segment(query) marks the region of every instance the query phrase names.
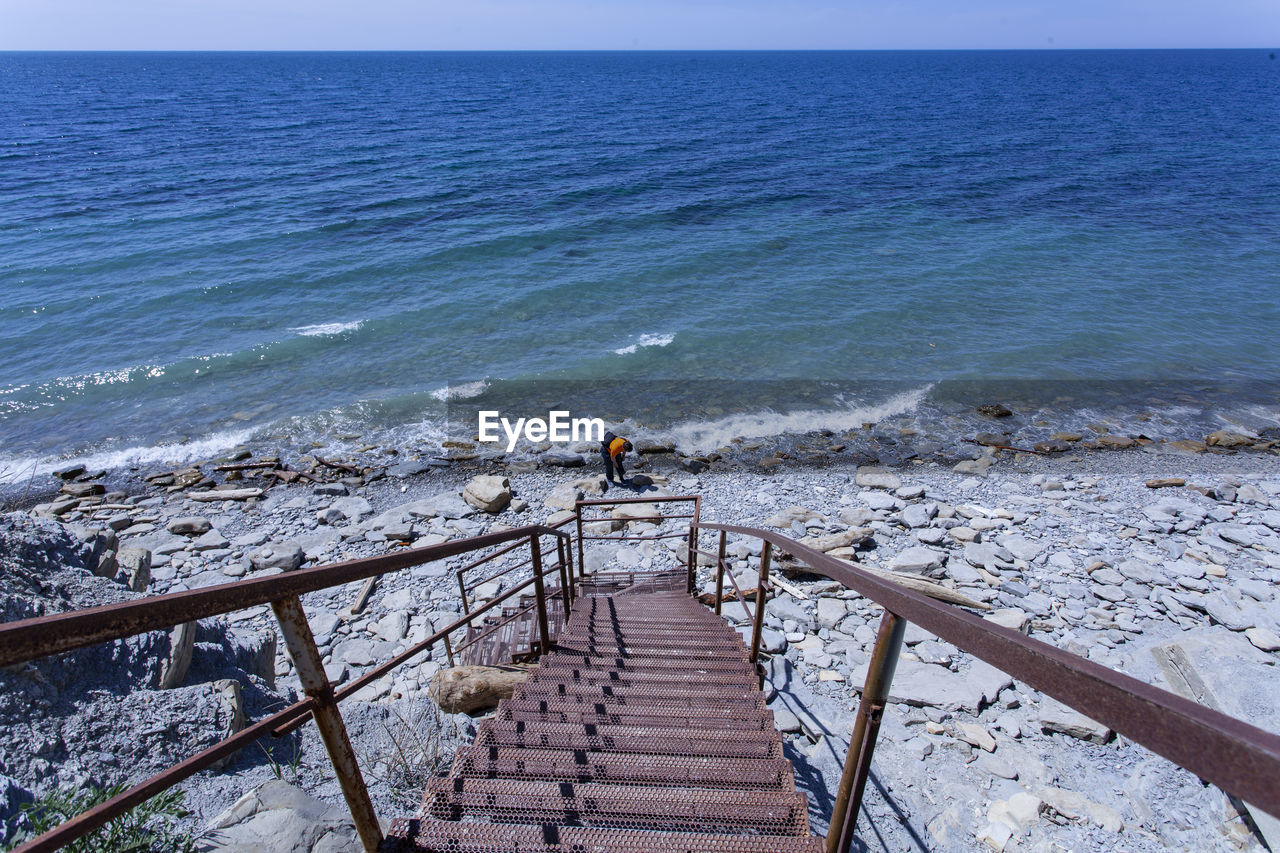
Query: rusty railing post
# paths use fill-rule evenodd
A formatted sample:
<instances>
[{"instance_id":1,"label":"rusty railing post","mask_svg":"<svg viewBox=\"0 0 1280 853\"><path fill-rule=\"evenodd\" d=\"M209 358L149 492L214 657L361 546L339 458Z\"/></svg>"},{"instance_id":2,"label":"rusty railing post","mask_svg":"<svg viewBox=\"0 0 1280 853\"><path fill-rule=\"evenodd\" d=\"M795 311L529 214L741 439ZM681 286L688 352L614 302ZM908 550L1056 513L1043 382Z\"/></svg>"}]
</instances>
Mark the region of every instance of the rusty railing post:
<instances>
[{"instance_id":1,"label":"rusty railing post","mask_svg":"<svg viewBox=\"0 0 1280 853\"><path fill-rule=\"evenodd\" d=\"M305 694L314 701L313 716L352 816L355 828L367 853L376 853L383 840L383 835L335 699L331 685L324 671L322 661L300 600L296 595L272 602L272 608L280 625L290 657L293 662Z\"/></svg>"},{"instance_id":2,"label":"rusty railing post","mask_svg":"<svg viewBox=\"0 0 1280 853\"><path fill-rule=\"evenodd\" d=\"M443 637L443 641L450 667L455 667L454 655L448 633Z\"/></svg>"},{"instance_id":3,"label":"rusty railing post","mask_svg":"<svg viewBox=\"0 0 1280 853\"><path fill-rule=\"evenodd\" d=\"M565 561L567 567L568 573L570 595L569 597L570 605L576 598L576 582L573 556L572 539L567 540L557 537L559 541L563 542L564 547ZM566 612L566 621L569 615Z\"/></svg>"},{"instance_id":4,"label":"rusty railing post","mask_svg":"<svg viewBox=\"0 0 1280 853\"><path fill-rule=\"evenodd\" d=\"M687 594L694 595L696 585L697 529L692 523L689 528L687 557Z\"/></svg>"},{"instance_id":5,"label":"rusty railing post","mask_svg":"<svg viewBox=\"0 0 1280 853\"><path fill-rule=\"evenodd\" d=\"M763 543L756 597L756 606L750 655L750 662L754 664L758 663L764 623L765 606L767 601L767 590L772 544L767 541Z\"/></svg>"},{"instance_id":6,"label":"rusty railing post","mask_svg":"<svg viewBox=\"0 0 1280 853\"><path fill-rule=\"evenodd\" d=\"M541 645L540 654L547 654L551 648L550 635L548 622L542 560L539 540L536 534L530 537L530 543L539 631Z\"/></svg>"},{"instance_id":7,"label":"rusty railing post","mask_svg":"<svg viewBox=\"0 0 1280 853\"><path fill-rule=\"evenodd\" d=\"M723 589L724 581L727 534L724 530L720 532L717 566L716 587L714 609L717 616L722 614Z\"/></svg>"},{"instance_id":8,"label":"rusty railing post","mask_svg":"<svg viewBox=\"0 0 1280 853\"><path fill-rule=\"evenodd\" d=\"M886 609L882 618L863 690L827 836L826 853L846 853L853 840L857 816L867 780L884 708L899 657L907 621Z\"/></svg>"},{"instance_id":9,"label":"rusty railing post","mask_svg":"<svg viewBox=\"0 0 1280 853\"><path fill-rule=\"evenodd\" d=\"M457 575L462 603L465 615L470 613L466 587L464 577L465 569L461 570L458 570Z\"/></svg>"},{"instance_id":10,"label":"rusty railing post","mask_svg":"<svg viewBox=\"0 0 1280 853\"><path fill-rule=\"evenodd\" d=\"M571 605L570 584L566 556L566 550L563 539L557 536L555 539L557 551L557 568L561 584L561 597L563 602L565 622L567 622Z\"/></svg>"},{"instance_id":11,"label":"rusty railing post","mask_svg":"<svg viewBox=\"0 0 1280 853\"><path fill-rule=\"evenodd\" d=\"M582 508L580 504L575 504L578 560L578 568L580 576L586 573L583 540L583 531Z\"/></svg>"}]
</instances>

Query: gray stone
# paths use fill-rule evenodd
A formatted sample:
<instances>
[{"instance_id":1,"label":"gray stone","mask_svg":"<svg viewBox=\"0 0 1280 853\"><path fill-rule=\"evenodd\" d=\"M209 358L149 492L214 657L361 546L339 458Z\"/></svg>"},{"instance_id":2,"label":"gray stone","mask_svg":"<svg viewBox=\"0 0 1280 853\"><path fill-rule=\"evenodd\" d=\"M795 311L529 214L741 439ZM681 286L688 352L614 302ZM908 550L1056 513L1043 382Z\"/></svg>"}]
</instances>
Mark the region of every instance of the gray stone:
<instances>
[{"instance_id":1,"label":"gray stone","mask_svg":"<svg viewBox=\"0 0 1280 853\"><path fill-rule=\"evenodd\" d=\"M230 542L220 532L215 529L210 529L196 539L193 544L196 551L205 551L229 548Z\"/></svg>"},{"instance_id":2,"label":"gray stone","mask_svg":"<svg viewBox=\"0 0 1280 853\"><path fill-rule=\"evenodd\" d=\"M954 580L958 585L978 585L983 583L982 577L975 569L959 558L952 558L947 561L945 571L946 575Z\"/></svg>"},{"instance_id":3,"label":"gray stone","mask_svg":"<svg viewBox=\"0 0 1280 853\"><path fill-rule=\"evenodd\" d=\"M1104 743L1110 738L1111 730L1080 712L1045 695L1042 702L1038 718L1042 729L1051 732L1059 732L1078 739L1091 741L1097 743Z\"/></svg>"},{"instance_id":4,"label":"gray stone","mask_svg":"<svg viewBox=\"0 0 1280 853\"><path fill-rule=\"evenodd\" d=\"M889 511L896 510L900 503L890 495L879 491L865 491L859 494L859 499L863 501L870 509L878 511Z\"/></svg>"},{"instance_id":5,"label":"gray stone","mask_svg":"<svg viewBox=\"0 0 1280 853\"><path fill-rule=\"evenodd\" d=\"M1213 629L1200 629L1180 636L1176 641L1152 648L1151 652L1172 691L1189 699L1266 730L1274 730L1275 720L1280 719L1280 680L1275 677L1274 657L1252 646L1244 636ZM1268 845L1274 849L1280 846L1280 820L1246 803L1251 815Z\"/></svg>"},{"instance_id":6,"label":"gray stone","mask_svg":"<svg viewBox=\"0 0 1280 853\"><path fill-rule=\"evenodd\" d=\"M170 533L187 536L197 536L206 532L212 528L211 522L206 518L198 516L188 516L171 519L165 527Z\"/></svg>"},{"instance_id":7,"label":"gray stone","mask_svg":"<svg viewBox=\"0 0 1280 853\"><path fill-rule=\"evenodd\" d=\"M1014 780L1018 778L1018 771L1005 760L993 754L988 754L979 759L979 767L989 774L1003 779Z\"/></svg>"},{"instance_id":8,"label":"gray stone","mask_svg":"<svg viewBox=\"0 0 1280 853\"><path fill-rule=\"evenodd\" d=\"M386 614L375 626L375 632L385 641L394 643L404 639L408 632L409 620L407 612L400 610Z\"/></svg>"},{"instance_id":9,"label":"gray stone","mask_svg":"<svg viewBox=\"0 0 1280 853\"><path fill-rule=\"evenodd\" d=\"M801 506L793 505L772 515L763 522L764 526L772 527L785 530L790 529L792 524L798 521L803 525L814 519L826 524L827 516Z\"/></svg>"},{"instance_id":10,"label":"gray stone","mask_svg":"<svg viewBox=\"0 0 1280 853\"><path fill-rule=\"evenodd\" d=\"M501 511L511 502L512 494L508 478L495 475L480 475L471 479L463 489L462 495L467 504L485 512L495 514Z\"/></svg>"},{"instance_id":11,"label":"gray stone","mask_svg":"<svg viewBox=\"0 0 1280 853\"><path fill-rule=\"evenodd\" d=\"M342 621L337 615L326 611L320 611L310 616L309 621L313 634L317 641L323 641L334 633Z\"/></svg>"},{"instance_id":12,"label":"gray stone","mask_svg":"<svg viewBox=\"0 0 1280 853\"><path fill-rule=\"evenodd\" d=\"M187 622L174 626L168 633L168 642L167 653L162 661L156 686L160 691L177 687L182 683L191 664L197 627L197 622Z\"/></svg>"},{"instance_id":13,"label":"gray stone","mask_svg":"<svg viewBox=\"0 0 1280 853\"><path fill-rule=\"evenodd\" d=\"M1280 651L1280 639L1275 632L1258 627L1255 627L1244 630L1244 634L1251 644L1257 648L1265 652L1271 652Z\"/></svg>"},{"instance_id":14,"label":"gray stone","mask_svg":"<svg viewBox=\"0 0 1280 853\"><path fill-rule=\"evenodd\" d=\"M286 572L293 571L301 567L304 560L304 554L301 548L295 543L272 543L257 549L250 553L249 558L251 567L256 571L271 569L279 569Z\"/></svg>"},{"instance_id":15,"label":"gray stone","mask_svg":"<svg viewBox=\"0 0 1280 853\"><path fill-rule=\"evenodd\" d=\"M793 712L786 708L780 706L773 709L775 724L775 728L779 731L785 733L796 733L800 732L802 728L800 720Z\"/></svg>"},{"instance_id":16,"label":"gray stone","mask_svg":"<svg viewBox=\"0 0 1280 853\"><path fill-rule=\"evenodd\" d=\"M1030 562L1036 559L1044 550L1044 544L1018 535L1007 535L999 538L999 543L1012 554L1014 558Z\"/></svg>"},{"instance_id":17,"label":"gray stone","mask_svg":"<svg viewBox=\"0 0 1280 853\"><path fill-rule=\"evenodd\" d=\"M928 526L930 522L937 514L937 506L934 502L925 504L912 504L904 508L902 515L903 523L910 528L923 528Z\"/></svg>"},{"instance_id":18,"label":"gray stone","mask_svg":"<svg viewBox=\"0 0 1280 853\"><path fill-rule=\"evenodd\" d=\"M812 620L805 607L789 597L778 596L780 597L769 599L766 605L766 613L774 616L783 621L790 619L794 620L802 626L808 626Z\"/></svg>"},{"instance_id":19,"label":"gray stone","mask_svg":"<svg viewBox=\"0 0 1280 853\"><path fill-rule=\"evenodd\" d=\"M1044 804L1064 818L1071 820L1084 819L1106 831L1114 834L1122 831L1124 824L1119 812L1108 806L1092 802L1080 793L1057 788L1041 788L1035 794Z\"/></svg>"},{"instance_id":20,"label":"gray stone","mask_svg":"<svg viewBox=\"0 0 1280 853\"><path fill-rule=\"evenodd\" d=\"M150 551L143 548L124 548L117 554L118 570L116 580L125 585L133 592L144 592L150 584L152 560Z\"/></svg>"},{"instance_id":21,"label":"gray stone","mask_svg":"<svg viewBox=\"0 0 1280 853\"><path fill-rule=\"evenodd\" d=\"M1204 597L1204 607L1209 616L1216 622L1233 631L1244 631L1255 626L1256 622L1250 613L1228 598L1222 593L1215 593Z\"/></svg>"},{"instance_id":22,"label":"gray stone","mask_svg":"<svg viewBox=\"0 0 1280 853\"><path fill-rule=\"evenodd\" d=\"M886 468L870 466L862 466L857 469L855 477L856 485L866 488L893 490L901 488L903 484L899 476Z\"/></svg>"},{"instance_id":23,"label":"gray stone","mask_svg":"<svg viewBox=\"0 0 1280 853\"><path fill-rule=\"evenodd\" d=\"M894 557L890 564L890 570L913 574L921 574L931 572L942 567L946 558L945 552L940 551L921 546L915 546L907 548Z\"/></svg>"},{"instance_id":24,"label":"gray stone","mask_svg":"<svg viewBox=\"0 0 1280 853\"><path fill-rule=\"evenodd\" d=\"M1259 539L1258 534L1246 526L1237 524L1220 524L1214 526L1214 532L1222 539L1230 543L1247 547L1256 543Z\"/></svg>"},{"instance_id":25,"label":"gray stone","mask_svg":"<svg viewBox=\"0 0 1280 853\"><path fill-rule=\"evenodd\" d=\"M1116 567L1117 572L1127 578L1136 582L1146 584L1154 583L1158 577L1156 569L1153 565L1145 561L1136 559L1121 561Z\"/></svg>"},{"instance_id":26,"label":"gray stone","mask_svg":"<svg viewBox=\"0 0 1280 853\"><path fill-rule=\"evenodd\" d=\"M994 701L1001 691L1013 683L1010 677L982 661L974 661L967 672L957 673L938 665L914 662L904 658L899 663L890 690L889 701L917 706L928 706L977 714L984 705ZM868 665L864 663L851 670L848 681L859 693L866 678Z\"/></svg>"},{"instance_id":27,"label":"gray stone","mask_svg":"<svg viewBox=\"0 0 1280 853\"><path fill-rule=\"evenodd\" d=\"M846 604L843 600L832 598L820 598L817 602L817 622L820 627L831 629L842 621L848 613Z\"/></svg>"},{"instance_id":28,"label":"gray stone","mask_svg":"<svg viewBox=\"0 0 1280 853\"><path fill-rule=\"evenodd\" d=\"M202 853L318 853L360 849L358 838L345 810L309 796L299 789L281 780L272 780L247 794L214 820L202 836L197 848Z\"/></svg>"},{"instance_id":29,"label":"gray stone","mask_svg":"<svg viewBox=\"0 0 1280 853\"><path fill-rule=\"evenodd\" d=\"M985 568L991 566L999 568L1011 565L1013 561L1013 555L1008 550L993 543L982 543L974 542L966 545L964 551L964 558L972 566Z\"/></svg>"},{"instance_id":30,"label":"gray stone","mask_svg":"<svg viewBox=\"0 0 1280 853\"><path fill-rule=\"evenodd\" d=\"M338 498L329 508L340 513L347 519L351 521L357 521L364 516L373 513L372 505L365 498L357 496Z\"/></svg>"},{"instance_id":31,"label":"gray stone","mask_svg":"<svg viewBox=\"0 0 1280 853\"><path fill-rule=\"evenodd\" d=\"M549 509L558 510L574 510L577 501L583 498L583 491L572 483L562 483L550 491L543 502Z\"/></svg>"},{"instance_id":32,"label":"gray stone","mask_svg":"<svg viewBox=\"0 0 1280 853\"><path fill-rule=\"evenodd\" d=\"M1029 615L1024 611L1017 608L1005 608L992 611L984 616L985 620L1022 633L1027 633L1029 629Z\"/></svg>"},{"instance_id":33,"label":"gray stone","mask_svg":"<svg viewBox=\"0 0 1280 853\"><path fill-rule=\"evenodd\" d=\"M421 474L433 469L449 467L449 463L442 460L420 460L407 461L391 466L387 469L387 474L393 478L404 479Z\"/></svg>"}]
</instances>

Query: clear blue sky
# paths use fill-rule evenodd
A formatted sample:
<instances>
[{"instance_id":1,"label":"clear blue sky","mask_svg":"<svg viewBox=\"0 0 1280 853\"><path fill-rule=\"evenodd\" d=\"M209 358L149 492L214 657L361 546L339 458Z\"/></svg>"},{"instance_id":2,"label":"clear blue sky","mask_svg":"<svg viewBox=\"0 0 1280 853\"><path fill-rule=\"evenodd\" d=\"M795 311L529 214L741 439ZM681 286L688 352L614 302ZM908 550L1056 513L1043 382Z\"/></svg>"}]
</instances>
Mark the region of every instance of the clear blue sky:
<instances>
[{"instance_id":1,"label":"clear blue sky","mask_svg":"<svg viewBox=\"0 0 1280 853\"><path fill-rule=\"evenodd\" d=\"M1205 47L1280 48L1280 0L817 0L340 0L0 0L0 50L410 49L415 50L530 49L842 49Z\"/></svg>"}]
</instances>

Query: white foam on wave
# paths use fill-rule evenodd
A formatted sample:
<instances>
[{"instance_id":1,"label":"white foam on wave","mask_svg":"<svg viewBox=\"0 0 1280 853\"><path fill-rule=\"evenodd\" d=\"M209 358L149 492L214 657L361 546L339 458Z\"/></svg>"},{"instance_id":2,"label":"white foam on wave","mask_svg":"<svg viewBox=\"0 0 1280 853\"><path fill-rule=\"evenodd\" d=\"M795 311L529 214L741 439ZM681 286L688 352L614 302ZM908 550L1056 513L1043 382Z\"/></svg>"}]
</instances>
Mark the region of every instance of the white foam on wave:
<instances>
[{"instance_id":1,"label":"white foam on wave","mask_svg":"<svg viewBox=\"0 0 1280 853\"><path fill-rule=\"evenodd\" d=\"M362 319L354 321L318 324L289 328L301 336L332 336L359 329L366 322Z\"/></svg>"},{"instance_id":2,"label":"white foam on wave","mask_svg":"<svg viewBox=\"0 0 1280 853\"><path fill-rule=\"evenodd\" d=\"M15 483L24 482L34 476L39 477L53 470L75 463L84 465L88 468L112 470L126 467L159 464L180 464L207 458L248 442L259 431L255 428L244 429L217 433L190 442L130 447L116 450L96 451L70 458L42 457L0 457L0 483Z\"/></svg>"},{"instance_id":3,"label":"white foam on wave","mask_svg":"<svg viewBox=\"0 0 1280 853\"><path fill-rule=\"evenodd\" d=\"M646 333L640 335L635 343L614 350L615 354L624 355L635 353L638 349L655 346L659 347L663 347L667 346L673 342L675 338L675 334L650 334Z\"/></svg>"},{"instance_id":4,"label":"white foam on wave","mask_svg":"<svg viewBox=\"0 0 1280 853\"><path fill-rule=\"evenodd\" d=\"M469 399L477 397L484 393L490 385L488 378L476 381L447 385L430 392L430 396L438 400L443 401Z\"/></svg>"},{"instance_id":5,"label":"white foam on wave","mask_svg":"<svg viewBox=\"0 0 1280 853\"><path fill-rule=\"evenodd\" d=\"M734 438L760 438L788 434L799 434L822 429L841 431L859 427L911 411L922 402L933 387L932 384L900 393L876 404L855 404L827 409L813 409L782 413L769 410L740 413L709 421L695 421L678 424L665 432L672 437L678 449L687 454L707 452L726 445Z\"/></svg>"}]
</instances>

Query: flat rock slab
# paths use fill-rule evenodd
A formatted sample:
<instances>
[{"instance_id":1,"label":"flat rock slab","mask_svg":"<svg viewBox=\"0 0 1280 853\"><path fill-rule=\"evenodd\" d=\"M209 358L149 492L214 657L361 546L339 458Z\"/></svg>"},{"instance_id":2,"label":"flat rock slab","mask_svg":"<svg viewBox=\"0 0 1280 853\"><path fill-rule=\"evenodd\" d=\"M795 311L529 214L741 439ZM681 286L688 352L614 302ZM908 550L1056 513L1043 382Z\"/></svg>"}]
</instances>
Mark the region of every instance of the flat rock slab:
<instances>
[{"instance_id":1,"label":"flat rock slab","mask_svg":"<svg viewBox=\"0 0 1280 853\"><path fill-rule=\"evenodd\" d=\"M240 853L304 853L360 849L359 841L346 810L311 797L299 789L282 781L271 781L240 798L232 807L214 820L196 849L202 852Z\"/></svg>"},{"instance_id":2,"label":"flat rock slab","mask_svg":"<svg viewBox=\"0 0 1280 853\"><path fill-rule=\"evenodd\" d=\"M1046 696L1043 700L1039 715L1040 726L1046 731L1061 733L1072 737L1097 743L1105 743L1111 736L1112 730L1074 709Z\"/></svg>"},{"instance_id":3,"label":"flat rock slab","mask_svg":"<svg viewBox=\"0 0 1280 853\"><path fill-rule=\"evenodd\" d=\"M858 468L855 477L856 484L861 487L894 490L901 488L903 484L900 477L895 473L886 468L870 466L863 466Z\"/></svg>"},{"instance_id":4,"label":"flat rock slab","mask_svg":"<svg viewBox=\"0 0 1280 853\"><path fill-rule=\"evenodd\" d=\"M1276 675L1273 656L1254 647L1243 635L1212 629L1203 629L1185 634L1175 641L1151 648L1151 652L1172 691L1192 700L1273 733L1280 729L1280 679ZM1280 846L1280 820L1250 805L1250 813L1263 837L1273 850Z\"/></svg>"},{"instance_id":5,"label":"flat rock slab","mask_svg":"<svg viewBox=\"0 0 1280 853\"><path fill-rule=\"evenodd\" d=\"M928 706L977 714L982 707L993 702L1002 690L1012 684L1012 677L981 661L974 661L967 672L956 673L945 667L902 659L899 663L889 693L889 701L916 706ZM850 670L849 682L859 694L868 672L868 664L864 663Z\"/></svg>"}]
</instances>

